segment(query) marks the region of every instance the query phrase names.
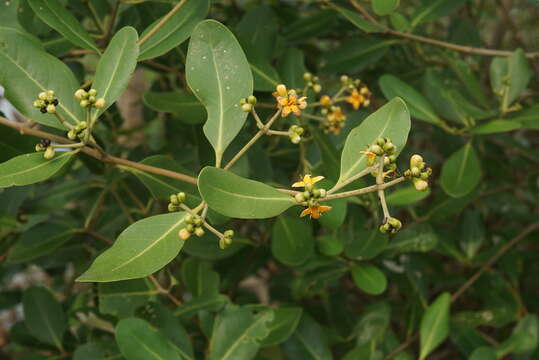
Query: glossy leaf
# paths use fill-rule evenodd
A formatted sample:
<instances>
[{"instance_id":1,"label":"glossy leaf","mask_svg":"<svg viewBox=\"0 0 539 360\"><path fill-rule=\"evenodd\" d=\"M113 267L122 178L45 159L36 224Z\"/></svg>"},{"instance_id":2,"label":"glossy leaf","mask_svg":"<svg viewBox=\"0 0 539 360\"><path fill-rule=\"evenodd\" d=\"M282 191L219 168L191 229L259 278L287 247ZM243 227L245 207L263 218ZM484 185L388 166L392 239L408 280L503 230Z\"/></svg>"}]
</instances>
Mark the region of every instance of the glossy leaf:
<instances>
[{"instance_id":1,"label":"glossy leaf","mask_svg":"<svg viewBox=\"0 0 539 360\"><path fill-rule=\"evenodd\" d=\"M188 85L197 97L205 106L208 114L208 118L204 126L204 133L215 150L217 165L220 163L225 150L238 133L246 120L247 114L241 110L239 103L240 99L250 96L253 91L253 81L249 64L238 42L229 29L215 20L207 20L198 24L193 32L189 45L186 63L186 74Z\"/></svg>"},{"instance_id":2,"label":"glossy leaf","mask_svg":"<svg viewBox=\"0 0 539 360\"><path fill-rule=\"evenodd\" d=\"M261 345L261 341L268 336L269 332L268 326L274 317L272 309L265 311L253 316L249 310L235 306L229 306L216 318L211 339L209 346L209 360L253 359Z\"/></svg>"},{"instance_id":3,"label":"glossy leaf","mask_svg":"<svg viewBox=\"0 0 539 360\"><path fill-rule=\"evenodd\" d=\"M372 5L372 7L375 13L382 16L387 15L391 13L399 6L400 0L373 0Z\"/></svg>"},{"instance_id":4,"label":"glossy leaf","mask_svg":"<svg viewBox=\"0 0 539 360\"><path fill-rule=\"evenodd\" d=\"M486 232L480 212L476 210L465 210L461 216L461 220L459 226L460 231L459 242L461 248L466 255L468 259L472 259L480 248L486 237Z\"/></svg>"},{"instance_id":5,"label":"glossy leaf","mask_svg":"<svg viewBox=\"0 0 539 360\"><path fill-rule=\"evenodd\" d=\"M446 339L449 333L449 313L451 297L449 293L443 293L437 297L435 301L429 306L422 318L420 328L420 355L419 359L423 360L437 347Z\"/></svg>"},{"instance_id":6,"label":"glossy leaf","mask_svg":"<svg viewBox=\"0 0 539 360\"><path fill-rule=\"evenodd\" d=\"M198 22L205 18L209 10L209 0L188 0L163 26L146 41L140 46L140 52L138 60L141 61L157 57L166 53L184 42L191 34ZM140 36L142 40L156 25L162 21L162 17L154 21Z\"/></svg>"},{"instance_id":7,"label":"glossy leaf","mask_svg":"<svg viewBox=\"0 0 539 360\"><path fill-rule=\"evenodd\" d=\"M185 226L183 219L185 212L158 215L142 219L131 225L121 233L111 248L98 256L88 270L79 277L76 281L95 282L102 282L124 280L143 277L151 274L162 268L176 257L184 244L178 237L179 230Z\"/></svg>"},{"instance_id":8,"label":"glossy leaf","mask_svg":"<svg viewBox=\"0 0 539 360\"><path fill-rule=\"evenodd\" d=\"M24 115L42 124L60 129L65 129L63 125L53 116L49 114L43 114L33 106L33 101L39 93L48 90L54 90L59 101L57 112L67 121L75 124L77 120L84 119L84 112L73 95L79 85L70 69L58 59L48 54L32 40L25 36L10 32L9 36L3 36L0 42L0 83L5 89L5 97Z\"/></svg>"},{"instance_id":9,"label":"glossy leaf","mask_svg":"<svg viewBox=\"0 0 539 360\"><path fill-rule=\"evenodd\" d=\"M33 336L41 341L55 346L59 349L63 349L62 343L62 339L67 327L66 317L60 304L51 293L47 289L40 287L30 287L24 292L22 300L25 317L25 323L29 331Z\"/></svg>"},{"instance_id":10,"label":"glossy leaf","mask_svg":"<svg viewBox=\"0 0 539 360\"><path fill-rule=\"evenodd\" d=\"M431 21L447 15L459 7L463 5L466 0L435 0L424 3L424 6L418 8L413 17L410 24L414 27L424 21Z\"/></svg>"},{"instance_id":11,"label":"glossy leaf","mask_svg":"<svg viewBox=\"0 0 539 360\"><path fill-rule=\"evenodd\" d=\"M497 133L507 132L516 130L522 127L522 124L516 121L512 120L496 119L498 120L493 120L470 129L470 133L481 135Z\"/></svg>"},{"instance_id":12,"label":"glossy leaf","mask_svg":"<svg viewBox=\"0 0 539 360\"><path fill-rule=\"evenodd\" d=\"M280 214L287 209L296 204L290 195L283 193L272 187L259 182L242 178L228 171L212 167L206 167L201 172L199 176L198 185L200 193L204 199L212 209L226 216L245 219L264 218L276 216Z\"/></svg>"},{"instance_id":13,"label":"glossy leaf","mask_svg":"<svg viewBox=\"0 0 539 360\"><path fill-rule=\"evenodd\" d=\"M401 187L393 191L386 195L386 201L388 205L397 206L404 206L413 204L422 200L430 195L430 188L427 189L427 191L417 191L412 185L407 187Z\"/></svg>"},{"instance_id":14,"label":"glossy leaf","mask_svg":"<svg viewBox=\"0 0 539 360\"><path fill-rule=\"evenodd\" d=\"M195 96L187 92L181 91L174 92L149 92L144 94L144 103L149 107L157 111L169 113L173 114L183 122L187 124L198 124L203 123L206 119L206 111L204 107Z\"/></svg>"},{"instance_id":15,"label":"glossy leaf","mask_svg":"<svg viewBox=\"0 0 539 360\"><path fill-rule=\"evenodd\" d=\"M287 47L284 52L279 58L279 61L277 67L278 71L283 82L285 84L290 88L295 89L305 85L304 84L303 74L307 71L305 67L305 57L302 51L297 48Z\"/></svg>"},{"instance_id":16,"label":"glossy leaf","mask_svg":"<svg viewBox=\"0 0 539 360\"><path fill-rule=\"evenodd\" d=\"M314 253L314 241L310 224L304 219L297 217L293 217L285 215L281 215L277 219L273 226L271 248L273 256L278 260L287 265L299 265L306 261Z\"/></svg>"},{"instance_id":17,"label":"glossy leaf","mask_svg":"<svg viewBox=\"0 0 539 360\"><path fill-rule=\"evenodd\" d=\"M158 360L162 359L173 360L181 360L182 358L177 352L172 344L164 337L160 331L154 328L143 320L135 318L128 318L119 322L115 330L115 337L123 356L128 360L144 360L153 359Z\"/></svg>"},{"instance_id":18,"label":"glossy leaf","mask_svg":"<svg viewBox=\"0 0 539 360\"><path fill-rule=\"evenodd\" d=\"M401 151L406 143L410 127L410 115L403 100L399 98L395 98L375 112L370 115L358 126L351 131L346 140L341 157L341 170L338 183L346 181L367 167L366 159L366 155L359 153L375 142L379 137L386 137L391 139L397 149L397 154Z\"/></svg>"},{"instance_id":19,"label":"glossy leaf","mask_svg":"<svg viewBox=\"0 0 539 360\"><path fill-rule=\"evenodd\" d=\"M387 235L382 234L378 229L367 230L363 229L357 229L354 233L355 236L346 244L345 250L345 254L349 257L353 258L372 259L385 250L389 240Z\"/></svg>"},{"instance_id":20,"label":"glossy leaf","mask_svg":"<svg viewBox=\"0 0 539 360\"><path fill-rule=\"evenodd\" d=\"M387 280L385 274L379 269L375 266L368 264L358 264L353 267L351 271L354 282L356 286L368 294L373 295L378 295L384 292L387 286Z\"/></svg>"},{"instance_id":21,"label":"glossy leaf","mask_svg":"<svg viewBox=\"0 0 539 360\"><path fill-rule=\"evenodd\" d=\"M302 316L303 309L299 307L281 307L273 310L274 316L273 320L268 323L269 334L262 340L262 346L267 346L279 344L287 340L296 329Z\"/></svg>"},{"instance_id":22,"label":"glossy leaf","mask_svg":"<svg viewBox=\"0 0 539 360\"><path fill-rule=\"evenodd\" d=\"M429 123L436 124L441 123L441 120L436 113L434 109L427 99L416 90L393 75L385 74L379 80L379 85L385 97L389 100L396 96L400 96L406 103L410 110L411 116L418 119Z\"/></svg>"},{"instance_id":23,"label":"glossy leaf","mask_svg":"<svg viewBox=\"0 0 539 360\"><path fill-rule=\"evenodd\" d=\"M471 143L467 143L463 148L454 153L447 159L442 168L441 177L441 185L444 191L449 195L453 197L461 197L471 192L479 183L481 175L481 167L479 159Z\"/></svg>"},{"instance_id":24,"label":"glossy leaf","mask_svg":"<svg viewBox=\"0 0 539 360\"><path fill-rule=\"evenodd\" d=\"M99 311L103 314L109 314L117 318L121 319L134 316L137 309L147 303L151 298L160 293L151 282L149 279L135 279L131 280L121 281L106 283L98 283Z\"/></svg>"},{"instance_id":25,"label":"glossy leaf","mask_svg":"<svg viewBox=\"0 0 539 360\"><path fill-rule=\"evenodd\" d=\"M42 151L18 156L0 164L0 188L15 186L23 186L43 181L53 176L57 173L67 164L74 154L74 152L66 152L58 154L51 160L44 159Z\"/></svg>"},{"instance_id":26,"label":"glossy leaf","mask_svg":"<svg viewBox=\"0 0 539 360\"><path fill-rule=\"evenodd\" d=\"M496 351L494 348L486 346L485 346L475 349L468 360L497 360Z\"/></svg>"},{"instance_id":27,"label":"glossy leaf","mask_svg":"<svg viewBox=\"0 0 539 360\"><path fill-rule=\"evenodd\" d=\"M139 52L139 48L137 44L138 39L138 35L135 29L131 27L124 27L115 34L102 56L96 68L95 77L92 88L96 90L98 98L104 98L106 103L103 108L95 111L93 115L95 117L99 116L119 98L126 88L133 72L135 69Z\"/></svg>"},{"instance_id":28,"label":"glossy leaf","mask_svg":"<svg viewBox=\"0 0 539 360\"><path fill-rule=\"evenodd\" d=\"M504 58L496 58L492 61L490 69L491 86L493 91L500 96L501 108L506 112L512 103L519 97L523 90L525 90L532 76L532 72L530 68L525 54L522 49L517 49L510 57Z\"/></svg>"},{"instance_id":29,"label":"glossy leaf","mask_svg":"<svg viewBox=\"0 0 539 360\"><path fill-rule=\"evenodd\" d=\"M28 2L34 11L35 14L44 22L57 31L74 44L82 48L96 51L98 54L100 52L90 35L83 26L65 7L59 0L28 0Z\"/></svg>"},{"instance_id":30,"label":"glossy leaf","mask_svg":"<svg viewBox=\"0 0 539 360\"><path fill-rule=\"evenodd\" d=\"M431 225L418 223L420 224L415 224L399 232L387 247L388 251L397 253L416 252L427 252L434 248L437 244L439 239L434 229Z\"/></svg>"},{"instance_id":31,"label":"glossy leaf","mask_svg":"<svg viewBox=\"0 0 539 360\"><path fill-rule=\"evenodd\" d=\"M205 296L213 296L219 294L219 274L212 270L211 263L199 261L194 258L189 258L182 264L182 279L187 289L191 292L194 297Z\"/></svg>"},{"instance_id":32,"label":"glossy leaf","mask_svg":"<svg viewBox=\"0 0 539 360\"><path fill-rule=\"evenodd\" d=\"M7 260L11 263L20 263L27 262L39 257L50 253L54 251L72 238L74 234L74 229L62 224L56 224L47 222L36 226L25 232L22 235L16 244L11 250Z\"/></svg>"},{"instance_id":33,"label":"glossy leaf","mask_svg":"<svg viewBox=\"0 0 539 360\"><path fill-rule=\"evenodd\" d=\"M291 359L314 360L329 360L333 359L329 346L328 341L323 329L317 322L304 313L296 330L288 340L283 345L283 350L287 357Z\"/></svg>"},{"instance_id":34,"label":"glossy leaf","mask_svg":"<svg viewBox=\"0 0 539 360\"><path fill-rule=\"evenodd\" d=\"M357 27L367 33L378 32L383 31L383 28L368 21L358 14L352 11L342 7L336 6L335 5L335 9L344 17L350 22Z\"/></svg>"}]
</instances>

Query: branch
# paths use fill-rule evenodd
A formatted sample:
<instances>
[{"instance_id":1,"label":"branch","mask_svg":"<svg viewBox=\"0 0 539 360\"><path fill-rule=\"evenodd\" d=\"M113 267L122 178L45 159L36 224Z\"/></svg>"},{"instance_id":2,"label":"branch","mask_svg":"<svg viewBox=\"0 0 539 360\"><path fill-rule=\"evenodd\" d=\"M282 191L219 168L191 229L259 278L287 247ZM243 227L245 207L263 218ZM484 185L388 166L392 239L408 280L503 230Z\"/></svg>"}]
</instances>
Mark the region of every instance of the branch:
<instances>
[{"instance_id":1,"label":"branch","mask_svg":"<svg viewBox=\"0 0 539 360\"><path fill-rule=\"evenodd\" d=\"M141 46L147 41L169 21L175 13L179 11L180 9L188 0L181 0L180 2L176 4L172 10L165 15L157 25L153 28L142 38L138 41L138 45Z\"/></svg>"},{"instance_id":2,"label":"branch","mask_svg":"<svg viewBox=\"0 0 539 360\"><path fill-rule=\"evenodd\" d=\"M105 163L116 165L120 165L163 176L175 179L196 185L198 179L184 174L156 167L135 162L110 155L87 146L83 146L80 151L94 158ZM3 117L0 117L0 124L18 130L21 135L28 135L53 141L63 144L72 144L75 143L62 137L51 134L43 131L32 129L15 122L9 120Z\"/></svg>"}]
</instances>

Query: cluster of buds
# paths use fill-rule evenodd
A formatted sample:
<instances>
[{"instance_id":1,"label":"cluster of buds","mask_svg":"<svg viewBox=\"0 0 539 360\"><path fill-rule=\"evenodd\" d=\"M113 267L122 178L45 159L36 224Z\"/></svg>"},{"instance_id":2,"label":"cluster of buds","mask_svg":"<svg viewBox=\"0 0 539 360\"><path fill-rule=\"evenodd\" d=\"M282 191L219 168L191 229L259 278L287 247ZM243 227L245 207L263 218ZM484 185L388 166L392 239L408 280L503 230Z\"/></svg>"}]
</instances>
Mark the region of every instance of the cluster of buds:
<instances>
[{"instance_id":1,"label":"cluster of buds","mask_svg":"<svg viewBox=\"0 0 539 360\"><path fill-rule=\"evenodd\" d=\"M394 234L400 230L402 226L402 225L401 221L396 218L392 217L388 217L390 218L385 219L384 223L379 227L380 232L387 234Z\"/></svg>"},{"instance_id":2,"label":"cluster of buds","mask_svg":"<svg viewBox=\"0 0 539 360\"><path fill-rule=\"evenodd\" d=\"M389 138L378 138L375 143L368 147L366 151L362 153L367 155L367 165L371 166L375 165L377 157L383 156L384 162L384 167L390 171L395 171L397 167L396 162L397 157L396 152L397 148L396 147ZM374 170L371 174L376 177L378 173L378 170Z\"/></svg>"},{"instance_id":3,"label":"cluster of buds","mask_svg":"<svg viewBox=\"0 0 539 360\"><path fill-rule=\"evenodd\" d=\"M226 230L223 234L219 241L219 246L221 249L225 249L227 247L232 244L232 240L234 235L234 231L232 230Z\"/></svg>"},{"instance_id":4,"label":"cluster of buds","mask_svg":"<svg viewBox=\"0 0 539 360\"><path fill-rule=\"evenodd\" d=\"M358 110L362 106L367 108L370 104L371 93L366 85L362 83L360 79L350 79L348 76L344 75L340 79L343 86L345 86L349 95L346 99L347 102L351 104L354 110Z\"/></svg>"},{"instance_id":5,"label":"cluster of buds","mask_svg":"<svg viewBox=\"0 0 539 360\"><path fill-rule=\"evenodd\" d=\"M48 90L43 92L39 93L38 98L33 103L33 107L40 109L40 112L43 113L56 114L56 107L59 103L57 98L55 98L55 94L53 90Z\"/></svg>"},{"instance_id":6,"label":"cluster of buds","mask_svg":"<svg viewBox=\"0 0 539 360\"><path fill-rule=\"evenodd\" d=\"M35 150L38 152L44 151L44 158L48 160L52 159L55 155L55 151L52 145L51 146L51 141L47 139L42 139L37 145L36 143Z\"/></svg>"},{"instance_id":7,"label":"cluster of buds","mask_svg":"<svg viewBox=\"0 0 539 360\"><path fill-rule=\"evenodd\" d=\"M426 164L421 156L415 153L410 159L410 169L405 171L403 175L408 178L412 178L414 186L418 191L426 191L428 188L428 179L432 173L432 169L426 167Z\"/></svg>"},{"instance_id":8,"label":"cluster of buds","mask_svg":"<svg viewBox=\"0 0 539 360\"><path fill-rule=\"evenodd\" d=\"M171 195L169 201L170 199L168 206L168 211L171 212L179 211L181 209L180 205L184 202L186 198L186 194L183 192L179 192L181 193Z\"/></svg>"},{"instance_id":9,"label":"cluster of buds","mask_svg":"<svg viewBox=\"0 0 539 360\"><path fill-rule=\"evenodd\" d=\"M204 222L200 216L188 214L184 217L184 221L187 225L179 231L178 235L180 239L185 241L190 238L193 233L198 237L202 237L205 233L205 232L202 226Z\"/></svg>"},{"instance_id":10,"label":"cluster of buds","mask_svg":"<svg viewBox=\"0 0 539 360\"><path fill-rule=\"evenodd\" d=\"M276 86L276 91L272 94L276 99L278 103L277 107L281 110L281 116L286 117L291 113L297 116L301 116L301 111L307 107L306 96L299 97L294 89L288 90L284 84L280 84Z\"/></svg>"},{"instance_id":11,"label":"cluster of buds","mask_svg":"<svg viewBox=\"0 0 539 360\"><path fill-rule=\"evenodd\" d=\"M304 187L304 191L296 193L294 197L297 203L308 207L299 215L302 217L308 215L312 218L319 219L322 213L331 210L331 206L326 206L320 205L319 201L326 197L326 190L317 188L314 184L324 178L322 176L312 177L309 175L305 175L301 181L293 184L292 187Z\"/></svg>"},{"instance_id":12,"label":"cluster of buds","mask_svg":"<svg viewBox=\"0 0 539 360\"><path fill-rule=\"evenodd\" d=\"M301 139L301 135L304 133L304 129L301 127L296 125L292 125L289 129L288 131L288 135L290 139L293 144L297 144L300 143Z\"/></svg>"},{"instance_id":13,"label":"cluster of buds","mask_svg":"<svg viewBox=\"0 0 539 360\"><path fill-rule=\"evenodd\" d=\"M94 89L90 89L88 92L83 89L79 89L74 94L76 99L80 100L80 106L84 108L94 107L98 109L104 108L106 102L104 98L97 98L97 91Z\"/></svg>"},{"instance_id":14,"label":"cluster of buds","mask_svg":"<svg viewBox=\"0 0 539 360\"><path fill-rule=\"evenodd\" d=\"M307 88L312 88L315 93L320 93L322 89L322 87L319 83L319 77L317 76L313 76L311 73L307 72L303 74L303 77L306 83Z\"/></svg>"},{"instance_id":15,"label":"cluster of buds","mask_svg":"<svg viewBox=\"0 0 539 360\"><path fill-rule=\"evenodd\" d=\"M339 134L345 125L346 116L343 112L340 106L331 106L329 109L325 108L321 110L321 113L326 116L325 121L321 122L325 133L332 133L336 135Z\"/></svg>"},{"instance_id":16,"label":"cluster of buds","mask_svg":"<svg viewBox=\"0 0 539 360\"><path fill-rule=\"evenodd\" d=\"M253 106L256 105L257 101L257 98L254 96L252 95L247 98L242 98L240 101L240 103L242 111L246 112L250 112L253 110Z\"/></svg>"},{"instance_id":17,"label":"cluster of buds","mask_svg":"<svg viewBox=\"0 0 539 360\"><path fill-rule=\"evenodd\" d=\"M74 128L68 131L67 135L68 139L73 140L78 139L76 138L83 139L87 136L88 132L87 128L88 126L86 121L81 121L81 122L77 124Z\"/></svg>"}]
</instances>

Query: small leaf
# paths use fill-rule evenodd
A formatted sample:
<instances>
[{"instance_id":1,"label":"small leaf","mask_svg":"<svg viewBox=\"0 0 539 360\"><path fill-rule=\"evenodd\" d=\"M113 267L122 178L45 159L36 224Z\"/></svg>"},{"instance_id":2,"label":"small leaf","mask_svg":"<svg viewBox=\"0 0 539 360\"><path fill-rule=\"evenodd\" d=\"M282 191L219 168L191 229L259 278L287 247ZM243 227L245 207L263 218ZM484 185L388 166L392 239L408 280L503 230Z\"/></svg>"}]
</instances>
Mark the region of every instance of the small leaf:
<instances>
[{"instance_id":1,"label":"small leaf","mask_svg":"<svg viewBox=\"0 0 539 360\"><path fill-rule=\"evenodd\" d=\"M151 282L147 279L135 279L130 280L106 283L99 283L98 286L99 311L103 314L109 314L121 319L134 316L135 310L149 301L152 296L159 294L159 292Z\"/></svg>"},{"instance_id":2,"label":"small leaf","mask_svg":"<svg viewBox=\"0 0 539 360\"><path fill-rule=\"evenodd\" d=\"M274 317L272 309L265 311L253 316L249 310L232 305L225 308L225 310L216 318L209 346L209 360L222 360L243 359L248 360L254 358L261 344L261 341L268 336L269 332L268 326Z\"/></svg>"},{"instance_id":3,"label":"small leaf","mask_svg":"<svg viewBox=\"0 0 539 360\"><path fill-rule=\"evenodd\" d=\"M96 118L101 114L116 101L126 88L132 74L135 69L139 52L137 43L138 35L135 29L131 27L124 27L115 34L101 58L96 68L95 77L92 88L96 90L98 98L104 98L106 103L102 109L96 110L93 116Z\"/></svg>"},{"instance_id":4,"label":"small leaf","mask_svg":"<svg viewBox=\"0 0 539 360\"><path fill-rule=\"evenodd\" d=\"M194 297L205 296L213 296L219 294L219 274L212 270L212 266L211 263L199 261L195 258L189 258L183 262L182 269L182 279L187 289L191 292Z\"/></svg>"},{"instance_id":5,"label":"small leaf","mask_svg":"<svg viewBox=\"0 0 539 360\"><path fill-rule=\"evenodd\" d=\"M296 217L281 215L277 219L273 227L271 247L272 253L275 258L285 264L294 266L299 265L306 261L314 253L314 241L310 224L303 219Z\"/></svg>"},{"instance_id":6,"label":"small leaf","mask_svg":"<svg viewBox=\"0 0 539 360\"><path fill-rule=\"evenodd\" d=\"M374 295L378 295L382 293L386 290L387 284L387 280L385 274L379 269L375 266L368 264L358 264L353 267L351 271L354 282L356 286L368 294Z\"/></svg>"},{"instance_id":7,"label":"small leaf","mask_svg":"<svg viewBox=\"0 0 539 360\"><path fill-rule=\"evenodd\" d=\"M119 322L115 331L116 340L123 356L128 360L144 360L153 359L180 360L182 359L173 346L161 332L153 327L143 320L135 318L128 318Z\"/></svg>"},{"instance_id":8,"label":"small leaf","mask_svg":"<svg viewBox=\"0 0 539 360\"><path fill-rule=\"evenodd\" d=\"M471 192L479 183L481 175L480 161L471 143L467 143L463 148L454 153L447 159L442 168L441 177L441 185L444 191L449 195L453 197L461 197Z\"/></svg>"},{"instance_id":9,"label":"small leaf","mask_svg":"<svg viewBox=\"0 0 539 360\"><path fill-rule=\"evenodd\" d=\"M263 339L262 344L263 346L267 346L279 344L287 340L296 329L302 316L303 309L299 307L281 307L273 309L274 319L268 323L269 334Z\"/></svg>"},{"instance_id":10,"label":"small leaf","mask_svg":"<svg viewBox=\"0 0 539 360\"><path fill-rule=\"evenodd\" d=\"M334 6L336 10L355 26L367 33L378 32L382 32L383 28L368 21L358 14L345 8L340 7L338 6Z\"/></svg>"},{"instance_id":11,"label":"small leaf","mask_svg":"<svg viewBox=\"0 0 539 360\"><path fill-rule=\"evenodd\" d=\"M470 356L469 360L497 360L496 351L493 347L484 346L474 350L472 354Z\"/></svg>"},{"instance_id":12,"label":"small leaf","mask_svg":"<svg viewBox=\"0 0 539 360\"><path fill-rule=\"evenodd\" d=\"M391 139L397 150L397 155L402 150L406 143L410 127L410 116L406 106L403 100L399 98L395 98L370 115L358 126L351 131L346 140L341 157L341 168L340 177L338 183L344 182L358 173L367 167L366 159L366 155L359 153L375 142L379 137L386 137Z\"/></svg>"},{"instance_id":13,"label":"small leaf","mask_svg":"<svg viewBox=\"0 0 539 360\"><path fill-rule=\"evenodd\" d=\"M430 195L430 188L427 189L427 191L418 191L412 186L406 186L408 187L403 187L389 193L386 197L386 201L388 205L397 206L404 206L413 204L422 200Z\"/></svg>"},{"instance_id":14,"label":"small leaf","mask_svg":"<svg viewBox=\"0 0 539 360\"><path fill-rule=\"evenodd\" d=\"M331 360L333 357L328 343L328 339L322 327L314 320L306 314L304 312L299 325L296 330L282 346L283 351L288 359L315 360Z\"/></svg>"},{"instance_id":15,"label":"small leaf","mask_svg":"<svg viewBox=\"0 0 539 360\"><path fill-rule=\"evenodd\" d=\"M438 237L432 226L428 224L415 224L398 233L387 247L387 250L395 253L416 252L428 252L436 246L438 242Z\"/></svg>"},{"instance_id":16,"label":"small leaf","mask_svg":"<svg viewBox=\"0 0 539 360\"><path fill-rule=\"evenodd\" d=\"M510 56L506 58L496 58L492 61L490 69L491 86L493 91L501 96L501 106L503 111L507 111L511 105L520 95L526 88L532 76L532 72L528 63L526 55L522 49L518 49Z\"/></svg>"},{"instance_id":17,"label":"small leaf","mask_svg":"<svg viewBox=\"0 0 539 360\"><path fill-rule=\"evenodd\" d=\"M430 305L423 316L420 327L420 355L419 360L423 360L439 345L446 339L449 333L449 313L451 298L450 293L443 293L437 297L435 301Z\"/></svg>"},{"instance_id":18,"label":"small leaf","mask_svg":"<svg viewBox=\"0 0 539 360\"><path fill-rule=\"evenodd\" d=\"M308 70L305 67L305 57L302 51L297 48L291 47L287 47L279 58L279 61L277 66L280 77L285 85L293 89L301 88L304 84L303 74Z\"/></svg>"},{"instance_id":19,"label":"small leaf","mask_svg":"<svg viewBox=\"0 0 539 360\"><path fill-rule=\"evenodd\" d=\"M465 210L460 221L459 226L460 231L459 242L461 248L466 255L468 259L472 259L480 248L485 239L485 227L481 218L480 212L476 210Z\"/></svg>"},{"instance_id":20,"label":"small leaf","mask_svg":"<svg viewBox=\"0 0 539 360\"><path fill-rule=\"evenodd\" d=\"M190 93L183 91L177 91L175 92L149 92L144 94L144 103L149 107L156 111L169 113L173 114L183 122L192 125L203 123L207 117L205 108L198 100L195 96Z\"/></svg>"},{"instance_id":21,"label":"small leaf","mask_svg":"<svg viewBox=\"0 0 539 360\"><path fill-rule=\"evenodd\" d=\"M373 0L372 5L372 7L375 13L382 16L387 15L391 13L399 6L400 0Z\"/></svg>"},{"instance_id":22,"label":"small leaf","mask_svg":"<svg viewBox=\"0 0 539 360\"><path fill-rule=\"evenodd\" d=\"M189 0L176 13L172 15L165 24L146 41L140 46L140 52L138 60L141 61L161 56L182 43L190 36L193 30L198 23L205 18L209 10L209 0ZM156 25L162 21L162 17L154 21L140 36L142 40Z\"/></svg>"},{"instance_id":23,"label":"small leaf","mask_svg":"<svg viewBox=\"0 0 539 360\"><path fill-rule=\"evenodd\" d=\"M15 186L22 186L44 181L58 173L69 161L75 152L65 152L60 154L49 160L44 159L42 151L18 156L0 164L0 188Z\"/></svg>"},{"instance_id":24,"label":"small leaf","mask_svg":"<svg viewBox=\"0 0 539 360\"><path fill-rule=\"evenodd\" d=\"M481 135L497 133L507 132L519 129L522 127L522 124L516 121L512 120L496 119L480 125L470 129L470 133Z\"/></svg>"},{"instance_id":25,"label":"small leaf","mask_svg":"<svg viewBox=\"0 0 539 360\"><path fill-rule=\"evenodd\" d=\"M185 242L178 238L178 232L184 225L184 212L152 216L138 221L131 225L120 234L113 246L98 256L88 270L79 277L76 281L93 282L103 282L125 280L143 277L151 274L162 268L176 257Z\"/></svg>"},{"instance_id":26,"label":"small leaf","mask_svg":"<svg viewBox=\"0 0 539 360\"><path fill-rule=\"evenodd\" d=\"M439 124L442 120L439 118L434 109L427 99L416 90L393 75L385 74L379 80L379 85L385 97L389 100L396 96L399 96L403 98L410 110L411 116L420 120L433 124Z\"/></svg>"},{"instance_id":27,"label":"small leaf","mask_svg":"<svg viewBox=\"0 0 539 360\"><path fill-rule=\"evenodd\" d=\"M62 338L67 328L66 318L61 305L47 289L40 287L30 287L24 292L22 300L25 317L25 323L30 333L39 340L57 347L58 349L63 350L62 343Z\"/></svg>"},{"instance_id":28,"label":"small leaf","mask_svg":"<svg viewBox=\"0 0 539 360\"><path fill-rule=\"evenodd\" d=\"M198 185L200 193L204 199L212 209L226 216L245 219L266 218L276 216L297 203L290 195L281 192L274 188L265 184L255 181L242 178L228 171L212 167L206 167L201 172L199 176Z\"/></svg>"},{"instance_id":29,"label":"small leaf","mask_svg":"<svg viewBox=\"0 0 539 360\"><path fill-rule=\"evenodd\" d=\"M412 28L416 26L420 23L424 21L432 21L449 14L464 4L467 0L434 0L432 1L426 2L424 6L418 8L411 21Z\"/></svg>"},{"instance_id":30,"label":"small leaf","mask_svg":"<svg viewBox=\"0 0 539 360\"><path fill-rule=\"evenodd\" d=\"M37 16L48 25L57 31L74 44L85 49L93 50L100 54L100 52L91 36L77 19L61 4L59 0L28 0L28 2Z\"/></svg>"},{"instance_id":31,"label":"small leaf","mask_svg":"<svg viewBox=\"0 0 539 360\"><path fill-rule=\"evenodd\" d=\"M219 166L225 150L241 129L247 117L247 113L242 111L239 105L240 99L250 96L253 91L253 80L249 65L244 53L237 40L227 27L214 20L207 20L199 23L194 30L189 45L186 63L186 75L188 84L195 95L205 106L208 114L208 118L203 131L216 152L216 162Z\"/></svg>"}]
</instances>

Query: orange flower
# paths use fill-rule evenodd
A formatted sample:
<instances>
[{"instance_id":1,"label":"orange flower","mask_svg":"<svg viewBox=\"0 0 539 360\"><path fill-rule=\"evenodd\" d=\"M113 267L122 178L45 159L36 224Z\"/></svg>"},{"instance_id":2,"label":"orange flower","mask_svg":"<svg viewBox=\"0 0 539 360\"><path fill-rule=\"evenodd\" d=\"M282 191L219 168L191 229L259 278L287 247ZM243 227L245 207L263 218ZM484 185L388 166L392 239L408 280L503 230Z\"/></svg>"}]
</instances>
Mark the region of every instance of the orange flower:
<instances>
[{"instance_id":1,"label":"orange flower","mask_svg":"<svg viewBox=\"0 0 539 360\"><path fill-rule=\"evenodd\" d=\"M301 111L307 107L306 97L298 97L297 93L293 90L287 91L286 86L281 84L276 87L276 92L273 93L273 95L277 100L279 109L282 109L281 116L286 117L291 113L297 116L301 116Z\"/></svg>"},{"instance_id":2,"label":"orange flower","mask_svg":"<svg viewBox=\"0 0 539 360\"><path fill-rule=\"evenodd\" d=\"M325 212L329 211L333 208L330 206L318 205L314 205L303 210L301 214L300 213L300 217L303 217L310 214L310 218L319 219L322 213Z\"/></svg>"},{"instance_id":3,"label":"orange flower","mask_svg":"<svg viewBox=\"0 0 539 360\"><path fill-rule=\"evenodd\" d=\"M320 99L320 104L325 107L328 107L332 105L332 103L331 98L327 95L323 95Z\"/></svg>"},{"instance_id":4,"label":"orange flower","mask_svg":"<svg viewBox=\"0 0 539 360\"><path fill-rule=\"evenodd\" d=\"M305 175L303 178L303 180L299 182L295 182L292 186L293 187L304 187L309 184L313 184L325 178L322 176L317 176L313 178L312 179L311 175Z\"/></svg>"},{"instance_id":5,"label":"orange flower","mask_svg":"<svg viewBox=\"0 0 539 360\"><path fill-rule=\"evenodd\" d=\"M352 105L354 109L354 110L358 110L363 102L364 102L365 98L359 93L357 89L354 89L352 93L349 97L346 98L346 101Z\"/></svg>"}]
</instances>

